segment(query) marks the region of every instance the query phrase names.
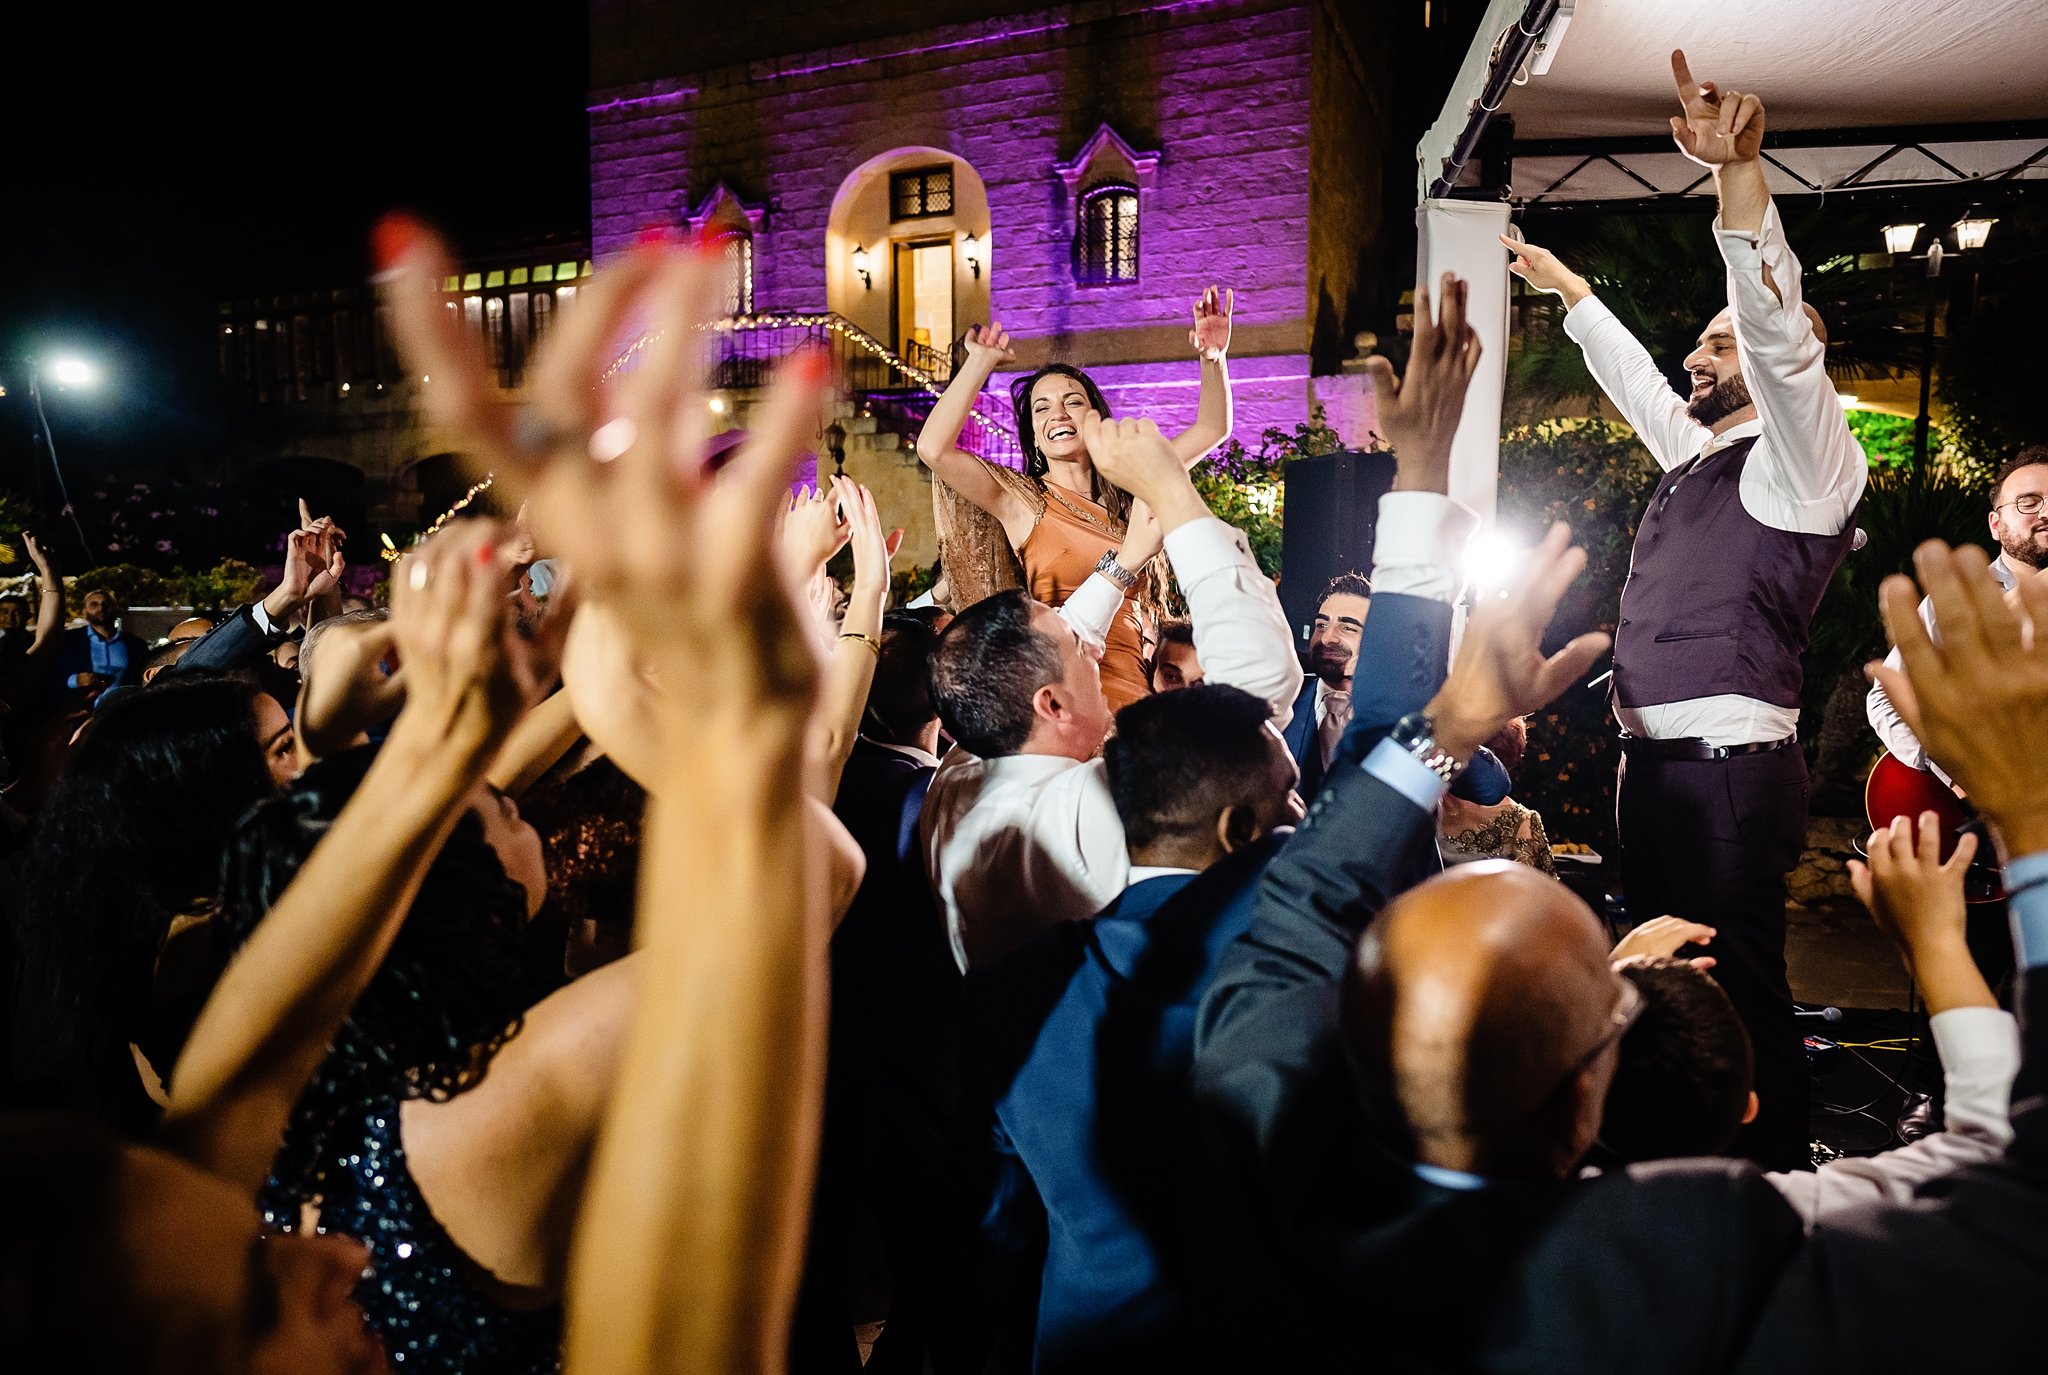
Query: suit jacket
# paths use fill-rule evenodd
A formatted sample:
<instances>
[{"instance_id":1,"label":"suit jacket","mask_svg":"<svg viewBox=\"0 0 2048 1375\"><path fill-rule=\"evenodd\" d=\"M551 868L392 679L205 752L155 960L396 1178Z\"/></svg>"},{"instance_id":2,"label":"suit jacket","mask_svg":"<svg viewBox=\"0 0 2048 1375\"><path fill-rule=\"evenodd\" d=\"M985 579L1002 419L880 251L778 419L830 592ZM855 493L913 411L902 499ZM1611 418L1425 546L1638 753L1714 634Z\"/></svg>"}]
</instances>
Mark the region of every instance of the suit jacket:
<instances>
[{"instance_id":1,"label":"suit jacket","mask_svg":"<svg viewBox=\"0 0 2048 1375\"><path fill-rule=\"evenodd\" d=\"M76 675L93 671L89 637L97 633L90 627L81 625L61 632L54 676L60 684L67 683ZM140 637L123 629L115 638L127 647L128 667L124 672L139 672L141 661L148 651Z\"/></svg>"},{"instance_id":2,"label":"suit jacket","mask_svg":"<svg viewBox=\"0 0 2048 1375\"><path fill-rule=\"evenodd\" d=\"M1276 835L1197 874L1158 876L1134 885L1093 920L1064 924L968 981L971 1098L995 1124L983 1139L1017 1161L1030 1185L997 1168L982 1178L1000 1182L975 1203L983 1230L999 1237L984 1255L1029 1257L1017 1240L1043 1231L1046 1246L1036 1320L1036 1370L1126 1369L1133 1360L1188 1360L1204 1338L1186 1308L1193 1229L1202 1225L1203 1210L1191 1204L1189 1087L1196 1007L1226 947L1247 927L1259 876L1284 837Z\"/></svg>"},{"instance_id":3,"label":"suit jacket","mask_svg":"<svg viewBox=\"0 0 2048 1375\"><path fill-rule=\"evenodd\" d=\"M2016 1001L2022 1029L2022 1068L2012 1090L2013 1141L2001 1161L1967 1167L1921 1185L1912 1204L1876 1208L1816 1230L1784 1275L1741 1364L1741 1372L1922 1372L1932 1370L2015 1371L2040 1369L2048 1342L2048 1133L2048 975L2038 968L2022 980Z\"/></svg>"},{"instance_id":4,"label":"suit jacket","mask_svg":"<svg viewBox=\"0 0 2048 1375\"><path fill-rule=\"evenodd\" d=\"M168 672L203 671L229 671L243 666L267 655L288 636L283 634L266 634L256 623L251 606L244 605L191 646Z\"/></svg>"},{"instance_id":5,"label":"suit jacket","mask_svg":"<svg viewBox=\"0 0 2048 1375\"><path fill-rule=\"evenodd\" d=\"M1321 789L1325 774L1315 711L1319 679L1308 673L1296 698L1291 719L1282 733L1302 776L1298 790L1303 798L1311 801ZM1494 805L1509 795L1512 779L1494 752L1482 747L1475 753L1467 769L1453 782L1452 794L1480 805ZM1427 697L1415 707L1426 705ZM1359 718L1354 704L1354 720ZM1389 726L1398 716L1386 721Z\"/></svg>"}]
</instances>

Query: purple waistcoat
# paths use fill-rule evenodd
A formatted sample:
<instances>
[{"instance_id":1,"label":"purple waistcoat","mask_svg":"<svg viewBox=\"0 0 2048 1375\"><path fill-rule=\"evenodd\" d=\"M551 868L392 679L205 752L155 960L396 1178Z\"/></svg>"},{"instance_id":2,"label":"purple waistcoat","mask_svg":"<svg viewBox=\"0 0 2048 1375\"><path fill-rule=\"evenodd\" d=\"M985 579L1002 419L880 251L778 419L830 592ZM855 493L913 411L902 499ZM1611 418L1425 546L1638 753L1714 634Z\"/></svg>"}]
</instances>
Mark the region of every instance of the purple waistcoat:
<instances>
[{"instance_id":1,"label":"purple waistcoat","mask_svg":"<svg viewBox=\"0 0 2048 1375\"><path fill-rule=\"evenodd\" d=\"M1783 707L1798 707L1802 682L1801 662L1811 620L1833 575L1852 547L1855 514L1835 536L1772 529L1743 507L1739 483L1754 437L1670 469L1659 484L1637 531L1614 642L1614 699L1631 708L1732 693Z\"/></svg>"}]
</instances>

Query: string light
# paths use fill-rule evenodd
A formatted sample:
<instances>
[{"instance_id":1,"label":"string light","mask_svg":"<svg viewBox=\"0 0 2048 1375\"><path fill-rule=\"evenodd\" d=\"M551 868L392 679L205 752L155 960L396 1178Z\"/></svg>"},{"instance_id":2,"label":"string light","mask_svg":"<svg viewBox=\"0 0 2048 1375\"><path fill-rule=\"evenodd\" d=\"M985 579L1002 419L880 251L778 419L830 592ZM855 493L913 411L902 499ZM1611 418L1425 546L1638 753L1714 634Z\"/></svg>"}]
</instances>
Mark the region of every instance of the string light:
<instances>
[{"instance_id":1,"label":"string light","mask_svg":"<svg viewBox=\"0 0 2048 1375\"><path fill-rule=\"evenodd\" d=\"M483 479L473 486L413 541L411 547L415 548L433 537L452 519L492 487L495 479L495 473L487 473ZM379 551L383 559L389 563L397 563L406 553L391 546L388 537L384 540L387 547Z\"/></svg>"}]
</instances>

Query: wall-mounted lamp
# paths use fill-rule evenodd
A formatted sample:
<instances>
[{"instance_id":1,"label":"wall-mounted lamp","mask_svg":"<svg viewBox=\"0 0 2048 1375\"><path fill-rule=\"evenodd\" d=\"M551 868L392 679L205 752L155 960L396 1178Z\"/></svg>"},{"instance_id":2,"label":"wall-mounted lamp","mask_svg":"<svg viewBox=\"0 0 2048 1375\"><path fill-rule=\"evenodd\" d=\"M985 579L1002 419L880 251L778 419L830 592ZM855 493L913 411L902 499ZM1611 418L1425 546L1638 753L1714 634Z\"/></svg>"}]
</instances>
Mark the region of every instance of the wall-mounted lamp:
<instances>
[{"instance_id":1,"label":"wall-mounted lamp","mask_svg":"<svg viewBox=\"0 0 2048 1375\"><path fill-rule=\"evenodd\" d=\"M1959 250L1964 251L1980 250L1986 245L1990 229L1997 219L1966 216L1953 224Z\"/></svg>"},{"instance_id":2,"label":"wall-mounted lamp","mask_svg":"<svg viewBox=\"0 0 2048 1375\"><path fill-rule=\"evenodd\" d=\"M845 456L846 431L843 425L836 419L823 431L828 453L832 459L835 476L843 475L843 464Z\"/></svg>"},{"instance_id":3,"label":"wall-mounted lamp","mask_svg":"<svg viewBox=\"0 0 2048 1375\"><path fill-rule=\"evenodd\" d=\"M857 244L852 253L852 269L863 279L864 289L872 290L872 277L868 252L863 245Z\"/></svg>"},{"instance_id":4,"label":"wall-mounted lamp","mask_svg":"<svg viewBox=\"0 0 2048 1375\"><path fill-rule=\"evenodd\" d=\"M1886 250L1889 254L1900 255L1911 253L1922 225L1921 223L1903 223L1884 226L1882 231Z\"/></svg>"},{"instance_id":5,"label":"wall-mounted lamp","mask_svg":"<svg viewBox=\"0 0 2048 1375\"><path fill-rule=\"evenodd\" d=\"M979 280L981 275L984 253L984 244L982 239L970 232L964 236L962 245L966 262L974 279Z\"/></svg>"}]
</instances>

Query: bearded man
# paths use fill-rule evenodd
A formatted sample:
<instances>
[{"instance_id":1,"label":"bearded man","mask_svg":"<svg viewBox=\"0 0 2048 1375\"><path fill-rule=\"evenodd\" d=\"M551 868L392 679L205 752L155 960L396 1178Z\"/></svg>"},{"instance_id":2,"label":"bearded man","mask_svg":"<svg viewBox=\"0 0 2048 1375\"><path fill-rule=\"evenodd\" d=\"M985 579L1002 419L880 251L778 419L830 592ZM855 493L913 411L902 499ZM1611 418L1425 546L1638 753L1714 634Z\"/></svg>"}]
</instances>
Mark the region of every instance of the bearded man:
<instances>
[{"instance_id":1,"label":"bearded man","mask_svg":"<svg viewBox=\"0 0 2048 1375\"><path fill-rule=\"evenodd\" d=\"M1543 249L1506 239L1516 274L1566 301L1565 331L1581 345L1593 375L1665 471L1639 526L1615 635L1612 703L1624 736L1617 813L1625 897L1637 919L1670 913L1717 927L1714 971L1750 1031L1761 1110L1736 1147L1769 1169L1809 1168L1808 1073L1784 967L1785 877L1805 849L1807 777L1797 732L1804 652L1812 615L1850 548L1867 469L1825 369L1825 329L1801 297L1801 270L1786 241L1759 163L1765 118L1760 99L1693 80L1681 52L1672 56L1682 115L1670 121L1678 149L1713 173L1721 209L1714 233L1727 269L1728 306L1709 322L1685 363L1691 392L1676 395L1649 356L1582 279Z\"/></svg>"}]
</instances>

